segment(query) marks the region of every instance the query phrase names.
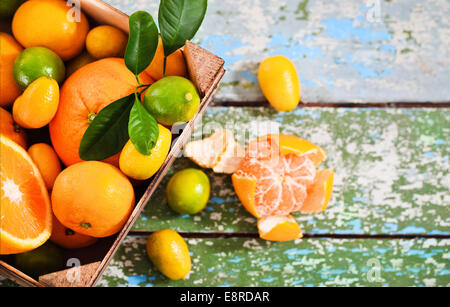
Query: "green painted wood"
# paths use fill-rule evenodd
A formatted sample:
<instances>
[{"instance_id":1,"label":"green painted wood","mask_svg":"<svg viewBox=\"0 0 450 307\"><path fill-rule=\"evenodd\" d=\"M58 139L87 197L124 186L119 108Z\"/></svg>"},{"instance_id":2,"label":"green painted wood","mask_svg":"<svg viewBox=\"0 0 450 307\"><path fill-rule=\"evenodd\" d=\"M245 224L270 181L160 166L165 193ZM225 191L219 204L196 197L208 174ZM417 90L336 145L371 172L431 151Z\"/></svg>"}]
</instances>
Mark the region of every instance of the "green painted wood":
<instances>
[{"instance_id":1,"label":"green painted wood","mask_svg":"<svg viewBox=\"0 0 450 307\"><path fill-rule=\"evenodd\" d=\"M289 242L272 242L251 238L192 238L186 239L192 259L192 269L187 279L182 281L171 281L158 272L148 259L145 248L146 236L128 236L110 264L99 283L99 287L112 286L446 286L450 286L450 239L376 240L302 239ZM12 282L0 277L0 287L17 286Z\"/></svg>"},{"instance_id":2,"label":"green painted wood","mask_svg":"<svg viewBox=\"0 0 450 307\"><path fill-rule=\"evenodd\" d=\"M308 239L275 243L257 239L245 238L236 238L186 239L190 250L192 261L192 269L188 279L180 281L171 281L158 272L148 259L145 250L146 236L128 236L103 276L98 286L450 286L450 271L449 252L450 240L423 239L407 240L358 240Z\"/></svg>"},{"instance_id":3,"label":"green painted wood","mask_svg":"<svg viewBox=\"0 0 450 307\"><path fill-rule=\"evenodd\" d=\"M450 185L449 164L450 109L390 109L300 108L290 113L279 113L270 108L248 108L214 107L208 109L201 124L196 127L194 138L210 135L216 128L224 127L233 130L238 141L243 144L270 130L301 136L323 147L329 154L324 166L335 170L335 181L334 194L327 210L323 213L310 215L295 214L304 232L316 234L330 233L335 234L450 234L450 216L448 208L450 201L449 189ZM169 228L184 232L257 232L255 219L244 210L234 192L229 175L215 174L209 170L205 170L212 184L211 198L205 210L194 216L180 215L170 210L165 199L165 186L175 171L196 165L185 157L177 159L168 174L134 226L134 230L150 230Z\"/></svg>"}]
</instances>

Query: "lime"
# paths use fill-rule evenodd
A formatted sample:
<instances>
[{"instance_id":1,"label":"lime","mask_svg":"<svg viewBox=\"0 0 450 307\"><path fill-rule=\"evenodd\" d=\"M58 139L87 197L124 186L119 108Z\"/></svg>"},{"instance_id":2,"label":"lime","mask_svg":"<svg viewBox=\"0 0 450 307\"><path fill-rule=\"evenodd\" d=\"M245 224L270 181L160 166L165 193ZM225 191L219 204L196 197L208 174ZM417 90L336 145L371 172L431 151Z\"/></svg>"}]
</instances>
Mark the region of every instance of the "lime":
<instances>
[{"instance_id":1,"label":"lime","mask_svg":"<svg viewBox=\"0 0 450 307\"><path fill-rule=\"evenodd\" d=\"M169 181L166 190L167 197L169 206L175 211L181 214L195 214L204 209L209 199L210 193L210 183L206 174L200 170L191 168L178 171Z\"/></svg>"},{"instance_id":2,"label":"lime","mask_svg":"<svg viewBox=\"0 0 450 307\"><path fill-rule=\"evenodd\" d=\"M64 269L64 260L62 250L50 242L48 242L36 249L31 251L15 255L15 266L23 272L29 275L34 278L50 273Z\"/></svg>"},{"instance_id":3,"label":"lime","mask_svg":"<svg viewBox=\"0 0 450 307\"><path fill-rule=\"evenodd\" d=\"M62 83L65 77L65 67L63 62L57 54L49 49L44 47L31 47L22 51L17 57L14 62L13 69L13 74L16 84L23 90L25 90L27 86L40 77L45 76L54 79L60 84Z\"/></svg>"},{"instance_id":4,"label":"lime","mask_svg":"<svg viewBox=\"0 0 450 307\"><path fill-rule=\"evenodd\" d=\"M22 3L26 1L24 0L1 0L0 3L0 18L9 18L13 16L15 12Z\"/></svg>"},{"instance_id":5,"label":"lime","mask_svg":"<svg viewBox=\"0 0 450 307\"><path fill-rule=\"evenodd\" d=\"M191 260L188 247L183 238L176 232L170 229L162 229L150 235L147 240L147 253L149 258L159 271L169 278L173 280L185 279L191 268Z\"/></svg>"},{"instance_id":6,"label":"lime","mask_svg":"<svg viewBox=\"0 0 450 307\"><path fill-rule=\"evenodd\" d=\"M199 95L195 87L191 81L185 78L177 76L170 76L161 79L152 85L146 92L144 96L144 106L155 118L160 123L164 125L170 126L176 123L187 122L195 115L199 107L200 101Z\"/></svg>"}]
</instances>

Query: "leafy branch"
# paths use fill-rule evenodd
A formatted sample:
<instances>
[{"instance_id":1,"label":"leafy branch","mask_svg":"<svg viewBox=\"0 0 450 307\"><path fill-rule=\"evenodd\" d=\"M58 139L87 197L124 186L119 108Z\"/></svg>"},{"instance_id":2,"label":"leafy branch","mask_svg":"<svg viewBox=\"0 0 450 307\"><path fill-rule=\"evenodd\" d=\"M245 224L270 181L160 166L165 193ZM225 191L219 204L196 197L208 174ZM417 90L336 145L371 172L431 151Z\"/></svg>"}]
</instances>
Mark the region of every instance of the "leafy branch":
<instances>
[{"instance_id":1,"label":"leafy branch","mask_svg":"<svg viewBox=\"0 0 450 307\"><path fill-rule=\"evenodd\" d=\"M84 160L103 160L118 153L129 139L141 154L150 155L152 149L155 145L159 135L158 123L142 104L141 96L152 84L141 84L139 76L151 63L157 50L159 32L152 16L144 11L137 11L129 17L129 24L130 32L127 46L124 57L127 68L136 76L137 84L134 93L113 102L98 113L87 129L82 139L79 150L80 157ZM163 75L165 76L167 57L185 44L186 40L191 40L198 30L204 18L207 7L207 0L161 0L158 15L158 20L164 51L164 62Z\"/></svg>"}]
</instances>

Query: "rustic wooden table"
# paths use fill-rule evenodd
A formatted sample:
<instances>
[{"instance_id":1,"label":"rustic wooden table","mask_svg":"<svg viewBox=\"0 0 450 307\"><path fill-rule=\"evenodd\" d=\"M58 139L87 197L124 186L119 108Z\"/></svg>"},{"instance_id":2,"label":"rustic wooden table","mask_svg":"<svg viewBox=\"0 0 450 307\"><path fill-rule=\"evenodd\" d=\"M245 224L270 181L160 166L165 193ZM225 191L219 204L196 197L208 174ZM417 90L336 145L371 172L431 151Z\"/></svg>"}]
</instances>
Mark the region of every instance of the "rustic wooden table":
<instances>
[{"instance_id":1,"label":"rustic wooden table","mask_svg":"<svg viewBox=\"0 0 450 307\"><path fill-rule=\"evenodd\" d=\"M329 208L322 214L296 216L306 236L302 239L285 243L268 242L258 239L255 219L244 210L233 191L230 176L214 174L206 169L212 184L212 196L205 211L193 216L176 214L168 208L163 191L169 177L177 170L196 165L184 158L179 158L142 214L101 280L98 286L450 286L450 164L449 160L450 112L450 3L446 0L433 1L289 0L210 0L207 16L195 42L225 59L227 72L213 106L207 112L193 137L199 138L213 127L225 126L234 130L238 141L243 142L262 133L256 128L269 126L283 132L301 136L323 147L330 155L324 165L335 170L335 189ZM296 64L302 84L302 100L308 103L289 113L278 113L265 103L256 80L257 65L265 57L278 54L286 55ZM192 255L193 269L186 281L169 281L150 264L145 251L145 240L149 233L162 228L172 228L185 236ZM147 10L157 17L158 0L106 0L111 4L129 14L140 9ZM9 281L0 279L0 285L10 285Z\"/></svg>"}]
</instances>

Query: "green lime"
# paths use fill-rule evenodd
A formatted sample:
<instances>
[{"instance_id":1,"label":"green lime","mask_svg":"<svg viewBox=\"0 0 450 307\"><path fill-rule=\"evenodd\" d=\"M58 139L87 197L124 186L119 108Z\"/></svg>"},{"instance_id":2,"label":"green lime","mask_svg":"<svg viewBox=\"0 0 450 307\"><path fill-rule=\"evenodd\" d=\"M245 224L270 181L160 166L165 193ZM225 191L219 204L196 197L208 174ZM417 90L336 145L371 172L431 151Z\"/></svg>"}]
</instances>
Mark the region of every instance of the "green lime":
<instances>
[{"instance_id":1,"label":"green lime","mask_svg":"<svg viewBox=\"0 0 450 307\"><path fill-rule=\"evenodd\" d=\"M166 188L166 193L169 206L175 211L181 214L195 214L204 209L209 199L210 193L210 183L206 174L200 170L191 168L187 168L178 172L170 179Z\"/></svg>"},{"instance_id":2,"label":"green lime","mask_svg":"<svg viewBox=\"0 0 450 307\"><path fill-rule=\"evenodd\" d=\"M170 126L176 123L187 122L195 115L199 107L200 101L199 95L195 87L191 81L185 78L177 76L170 76L161 79L152 85L146 92L144 96L144 106L155 118L160 123L164 125Z\"/></svg>"},{"instance_id":3,"label":"green lime","mask_svg":"<svg viewBox=\"0 0 450 307\"><path fill-rule=\"evenodd\" d=\"M18 269L34 278L50 273L64 269L64 260L62 250L50 242L48 242L36 249L31 251L15 255L15 265Z\"/></svg>"},{"instance_id":4,"label":"green lime","mask_svg":"<svg viewBox=\"0 0 450 307\"><path fill-rule=\"evenodd\" d=\"M26 1L24 0L1 0L0 3L0 18L9 18L13 16L15 12L22 3Z\"/></svg>"},{"instance_id":5,"label":"green lime","mask_svg":"<svg viewBox=\"0 0 450 307\"><path fill-rule=\"evenodd\" d=\"M44 47L31 47L22 51L15 60L13 67L13 74L16 84L23 90L36 79L43 76L54 79L60 84L64 81L65 75L65 67L63 62L57 54L49 49Z\"/></svg>"}]
</instances>

